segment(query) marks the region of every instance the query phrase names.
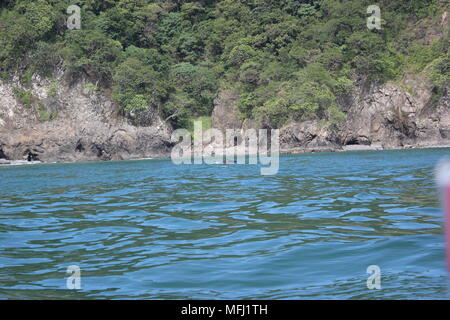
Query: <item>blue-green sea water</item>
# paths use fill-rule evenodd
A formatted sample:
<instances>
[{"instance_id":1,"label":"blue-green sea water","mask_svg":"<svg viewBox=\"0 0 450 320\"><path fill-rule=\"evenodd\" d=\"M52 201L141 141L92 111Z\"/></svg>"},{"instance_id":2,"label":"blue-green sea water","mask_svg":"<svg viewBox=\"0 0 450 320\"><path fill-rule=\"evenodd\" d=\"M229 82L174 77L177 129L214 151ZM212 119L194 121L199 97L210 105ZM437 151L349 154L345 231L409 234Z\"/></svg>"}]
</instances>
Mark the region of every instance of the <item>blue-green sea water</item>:
<instances>
[{"instance_id":1,"label":"blue-green sea water","mask_svg":"<svg viewBox=\"0 0 450 320\"><path fill-rule=\"evenodd\" d=\"M450 153L450 149L425 149L421 150L326 153L282 156L278 175L262 176L258 165L175 165L169 160L153 160L13 166L0 166L0 298L7 299L340 299L450 299L449 285L444 258L443 218L434 179L434 167L439 159ZM81 290L67 289L67 268L76 264L81 270ZM369 265L377 265L381 270L381 289L368 290L367 282Z\"/></svg>"}]
</instances>

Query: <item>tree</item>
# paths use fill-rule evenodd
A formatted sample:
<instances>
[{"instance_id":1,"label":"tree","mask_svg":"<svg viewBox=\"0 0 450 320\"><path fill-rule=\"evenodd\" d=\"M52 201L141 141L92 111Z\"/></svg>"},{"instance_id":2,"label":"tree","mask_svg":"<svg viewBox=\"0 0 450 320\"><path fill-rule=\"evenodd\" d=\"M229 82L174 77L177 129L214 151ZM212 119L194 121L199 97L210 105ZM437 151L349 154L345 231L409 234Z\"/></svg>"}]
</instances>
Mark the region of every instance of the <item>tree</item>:
<instances>
[{"instance_id":1,"label":"tree","mask_svg":"<svg viewBox=\"0 0 450 320\"><path fill-rule=\"evenodd\" d=\"M66 33L65 41L61 53L65 60L65 66L69 74L74 78L81 76L85 76L92 81L99 82L103 85L108 85L112 79L111 78L114 67L121 52L122 48L121 43L107 37L102 33L98 31L85 30L73 30Z\"/></svg>"}]
</instances>

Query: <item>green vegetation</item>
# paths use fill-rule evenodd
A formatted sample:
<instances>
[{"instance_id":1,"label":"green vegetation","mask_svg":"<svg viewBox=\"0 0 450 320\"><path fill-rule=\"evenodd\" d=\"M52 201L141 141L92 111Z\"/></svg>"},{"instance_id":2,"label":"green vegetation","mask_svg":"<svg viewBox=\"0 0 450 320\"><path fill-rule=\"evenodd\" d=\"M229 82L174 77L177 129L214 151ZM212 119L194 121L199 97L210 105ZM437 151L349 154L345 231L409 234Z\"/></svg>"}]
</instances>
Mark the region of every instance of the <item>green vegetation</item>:
<instances>
[{"instance_id":1,"label":"green vegetation","mask_svg":"<svg viewBox=\"0 0 450 320\"><path fill-rule=\"evenodd\" d=\"M44 106L44 103L38 98L34 96L31 91L25 90L18 87L13 87L13 92L15 96L19 103L28 108L36 110L38 116L38 120L43 121L51 120L57 117L57 112L50 110ZM53 90L56 96L56 83L52 82L50 86L50 95Z\"/></svg>"},{"instance_id":2,"label":"green vegetation","mask_svg":"<svg viewBox=\"0 0 450 320\"><path fill-rule=\"evenodd\" d=\"M42 121L46 121L54 119L57 115L57 112L47 111L42 105L38 111L39 115L39 120Z\"/></svg>"},{"instance_id":3,"label":"green vegetation","mask_svg":"<svg viewBox=\"0 0 450 320\"><path fill-rule=\"evenodd\" d=\"M57 81L53 80L52 80L48 88L48 92L47 93L49 97L53 98L57 98L58 96L58 85Z\"/></svg>"},{"instance_id":4,"label":"green vegetation","mask_svg":"<svg viewBox=\"0 0 450 320\"><path fill-rule=\"evenodd\" d=\"M255 118L270 127L280 127L291 121L321 119L332 125L346 118L336 103L356 84L381 83L390 80L398 80L404 72L424 73L431 78L435 101L448 92L449 80L449 32L428 43L421 40L412 26L424 21L438 29L441 10L449 3L441 0L378 1L382 16L382 30L370 30L366 26L366 9L374 1L364 0L216 0L201 0L189 2L177 0L62 0L11 0L0 3L0 73L3 77L19 73L24 85L29 84L34 73L49 77L55 69L63 67L69 80L87 79L97 88L111 89L113 98L127 116L138 124L149 124L151 112L157 112L175 127L190 127L191 119L211 116L214 99L221 88L232 86L240 92L238 106L243 118ZM66 26L67 15L66 10L71 3L81 6L82 30L68 30ZM26 92L15 93L25 106L30 102Z\"/></svg>"},{"instance_id":5,"label":"green vegetation","mask_svg":"<svg viewBox=\"0 0 450 320\"><path fill-rule=\"evenodd\" d=\"M31 92L17 87L13 87L13 92L17 100L21 104L26 107L31 108L34 100L34 98Z\"/></svg>"},{"instance_id":6,"label":"green vegetation","mask_svg":"<svg viewBox=\"0 0 450 320\"><path fill-rule=\"evenodd\" d=\"M193 134L195 133L194 130L194 122L198 122L197 121L201 122L202 126L201 128L205 131L206 130L210 129L212 126L212 121L211 117L207 116L203 116L201 117L193 118L189 119L188 124L186 128L188 130ZM195 134L193 137L195 138Z\"/></svg>"}]
</instances>

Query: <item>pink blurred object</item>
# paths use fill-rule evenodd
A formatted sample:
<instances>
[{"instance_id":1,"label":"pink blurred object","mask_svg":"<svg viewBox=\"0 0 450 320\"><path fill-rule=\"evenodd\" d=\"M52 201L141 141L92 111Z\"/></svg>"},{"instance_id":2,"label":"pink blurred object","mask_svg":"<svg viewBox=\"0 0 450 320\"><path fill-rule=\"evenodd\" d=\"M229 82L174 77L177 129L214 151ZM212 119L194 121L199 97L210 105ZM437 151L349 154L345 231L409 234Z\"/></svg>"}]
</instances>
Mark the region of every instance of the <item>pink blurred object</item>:
<instances>
[{"instance_id":1,"label":"pink blurred object","mask_svg":"<svg viewBox=\"0 0 450 320\"><path fill-rule=\"evenodd\" d=\"M442 160L441 160L437 167L437 183L441 190L441 201L443 206L444 212L445 229L446 249L446 258L448 271L450 272L450 157L448 157Z\"/></svg>"}]
</instances>

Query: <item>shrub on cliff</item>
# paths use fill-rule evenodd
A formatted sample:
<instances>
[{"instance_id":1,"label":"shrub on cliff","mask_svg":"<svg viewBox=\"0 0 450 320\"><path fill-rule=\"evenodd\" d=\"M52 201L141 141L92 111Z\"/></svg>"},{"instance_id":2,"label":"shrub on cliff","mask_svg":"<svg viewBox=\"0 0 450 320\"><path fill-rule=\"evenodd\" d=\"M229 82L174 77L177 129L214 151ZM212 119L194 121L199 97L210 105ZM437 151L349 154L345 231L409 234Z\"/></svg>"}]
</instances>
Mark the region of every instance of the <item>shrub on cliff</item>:
<instances>
[{"instance_id":1,"label":"shrub on cliff","mask_svg":"<svg viewBox=\"0 0 450 320\"><path fill-rule=\"evenodd\" d=\"M111 39L99 31L95 30L72 30L67 32L64 41L64 45L60 52L64 58L66 70L71 76L75 78L84 76L93 81L99 82L105 86L110 84L112 73L118 58L122 50L120 42Z\"/></svg>"},{"instance_id":2,"label":"shrub on cliff","mask_svg":"<svg viewBox=\"0 0 450 320\"><path fill-rule=\"evenodd\" d=\"M183 62L185 63L176 64L171 68L170 75L172 81L176 87L181 89L193 102L190 106L190 113L194 116L210 115L213 108L213 100L216 94L217 86L217 80L216 75L212 69L201 65L194 65Z\"/></svg>"},{"instance_id":3,"label":"shrub on cliff","mask_svg":"<svg viewBox=\"0 0 450 320\"><path fill-rule=\"evenodd\" d=\"M48 41L54 37L55 33L55 24L59 13L46 1L42 0L37 1L16 1L14 6L10 10L4 9L0 9L0 67L4 69L14 67L19 68L23 67L22 63L27 61L17 61L17 57L24 57L29 50L33 49L35 43L39 41Z\"/></svg>"},{"instance_id":4,"label":"shrub on cliff","mask_svg":"<svg viewBox=\"0 0 450 320\"><path fill-rule=\"evenodd\" d=\"M167 95L167 89L160 73L151 66L147 64L135 57L128 57L115 68L113 78L114 83L113 90L113 97L118 103L127 113L141 111L146 106L154 105L155 106L159 105Z\"/></svg>"}]
</instances>

